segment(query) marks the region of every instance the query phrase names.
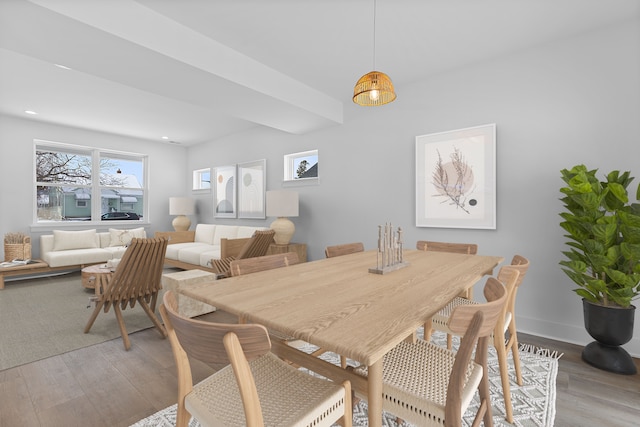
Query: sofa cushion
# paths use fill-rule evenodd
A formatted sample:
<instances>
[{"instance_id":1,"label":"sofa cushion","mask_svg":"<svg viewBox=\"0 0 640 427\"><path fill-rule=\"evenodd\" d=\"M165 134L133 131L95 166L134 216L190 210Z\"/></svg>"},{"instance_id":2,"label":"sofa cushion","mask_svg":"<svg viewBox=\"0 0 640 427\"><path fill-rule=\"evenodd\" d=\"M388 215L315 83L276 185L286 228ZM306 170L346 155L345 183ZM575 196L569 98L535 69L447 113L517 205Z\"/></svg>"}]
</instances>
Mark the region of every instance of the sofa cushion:
<instances>
[{"instance_id":1,"label":"sofa cushion","mask_svg":"<svg viewBox=\"0 0 640 427\"><path fill-rule=\"evenodd\" d=\"M109 229L110 239L109 247L124 246L128 246L133 238L146 238L146 233L143 227L133 229L125 229L121 230L117 229Z\"/></svg>"},{"instance_id":2,"label":"sofa cushion","mask_svg":"<svg viewBox=\"0 0 640 427\"><path fill-rule=\"evenodd\" d=\"M220 259L221 255L221 252L218 246L218 249L210 251L204 252L200 254L199 265L205 267L210 268L214 267L212 265L212 259Z\"/></svg>"},{"instance_id":3,"label":"sofa cushion","mask_svg":"<svg viewBox=\"0 0 640 427\"><path fill-rule=\"evenodd\" d=\"M122 258L127 248L126 246L108 246L110 247L102 248L102 249L107 252L109 253L110 259L118 258Z\"/></svg>"},{"instance_id":4,"label":"sofa cushion","mask_svg":"<svg viewBox=\"0 0 640 427\"><path fill-rule=\"evenodd\" d=\"M195 234L194 242L209 244L213 244L214 238L214 233L216 228L216 224L197 224Z\"/></svg>"},{"instance_id":5,"label":"sofa cushion","mask_svg":"<svg viewBox=\"0 0 640 427\"><path fill-rule=\"evenodd\" d=\"M203 245L199 246L185 248L180 250L178 256L179 261L187 263L196 265L200 265L200 258L201 254L208 252L214 252L217 250L219 255L219 248L211 245Z\"/></svg>"},{"instance_id":6,"label":"sofa cushion","mask_svg":"<svg viewBox=\"0 0 640 427\"><path fill-rule=\"evenodd\" d=\"M43 256L43 260L51 267L70 266L82 264L91 264L105 262L111 258L111 254L103 248L90 248L88 249L80 249L66 250L55 252L50 252Z\"/></svg>"},{"instance_id":7,"label":"sofa cushion","mask_svg":"<svg viewBox=\"0 0 640 427\"><path fill-rule=\"evenodd\" d=\"M225 225L223 226L218 225L216 227L213 241L213 245L220 245L220 238L235 239L237 236L238 226Z\"/></svg>"},{"instance_id":8,"label":"sofa cushion","mask_svg":"<svg viewBox=\"0 0 640 427\"><path fill-rule=\"evenodd\" d=\"M179 243L175 244L167 245L167 248L165 256L166 258L175 260L179 260L179 252L185 249L191 248L204 247L202 251L210 250L214 247L208 244L192 242L185 243Z\"/></svg>"},{"instance_id":9,"label":"sofa cushion","mask_svg":"<svg viewBox=\"0 0 640 427\"><path fill-rule=\"evenodd\" d=\"M54 238L54 242L53 251L60 251L77 249L98 248L99 246L98 237L94 228L93 230L73 231L53 230Z\"/></svg>"}]
</instances>

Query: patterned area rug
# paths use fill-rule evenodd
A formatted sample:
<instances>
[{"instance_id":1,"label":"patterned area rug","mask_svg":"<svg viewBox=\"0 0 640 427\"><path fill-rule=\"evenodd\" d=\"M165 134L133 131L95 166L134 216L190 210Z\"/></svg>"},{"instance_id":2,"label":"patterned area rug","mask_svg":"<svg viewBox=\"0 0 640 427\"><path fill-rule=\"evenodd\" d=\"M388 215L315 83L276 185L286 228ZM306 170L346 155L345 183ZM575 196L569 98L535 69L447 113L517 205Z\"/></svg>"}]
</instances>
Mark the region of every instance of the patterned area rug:
<instances>
[{"instance_id":1,"label":"patterned area rug","mask_svg":"<svg viewBox=\"0 0 640 427\"><path fill-rule=\"evenodd\" d=\"M504 417L505 413L501 382L496 352L494 348L490 345L488 363L494 426L543 427L553 427L555 415L556 382L558 359L563 355L543 349L539 349L526 345L521 345L520 355L523 381L523 386L518 386L516 382L512 359L509 355L512 400L514 415L514 424L507 423ZM173 405L133 425L132 427L175 427L176 406ZM368 426L366 401L361 401L354 407L353 426ZM472 425L473 419L478 408L477 394L463 418L463 425L468 426ZM397 427L395 416L385 413L383 417L383 426L390 427ZM432 341L439 345L446 346L446 335L434 331ZM339 359L334 353L325 353L321 358L339 364ZM192 419L188 427L200 427L199 423ZM301 348L307 351L311 351L315 348L307 344ZM454 347L458 346L458 339L454 336ZM405 423L400 427L408 427L412 424Z\"/></svg>"}]
</instances>

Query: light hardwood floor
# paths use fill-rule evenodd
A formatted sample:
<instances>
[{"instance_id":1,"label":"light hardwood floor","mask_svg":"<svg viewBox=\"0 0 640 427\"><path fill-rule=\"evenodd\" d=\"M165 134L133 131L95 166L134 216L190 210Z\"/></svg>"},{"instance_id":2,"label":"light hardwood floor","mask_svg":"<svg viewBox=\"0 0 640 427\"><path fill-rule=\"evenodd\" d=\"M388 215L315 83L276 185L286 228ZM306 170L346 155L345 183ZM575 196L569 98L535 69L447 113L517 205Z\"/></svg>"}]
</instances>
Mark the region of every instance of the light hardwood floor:
<instances>
[{"instance_id":1,"label":"light hardwood floor","mask_svg":"<svg viewBox=\"0 0 640 427\"><path fill-rule=\"evenodd\" d=\"M88 426L96 427L127 426L174 403L177 385L173 358L168 341L162 339L154 328L131 334L131 351L125 352L120 338L100 344L0 372L0 427L29 426L57 427ZM519 334L519 341L563 352L564 356L560 360L557 381L557 410L555 420L555 426L637 426L640 415L640 375L626 376L608 373L588 366L580 358L581 347L569 344L523 334ZM213 368L196 363L195 378L203 378L213 372ZM234 321L230 315L220 311L204 316L217 321Z\"/></svg>"}]
</instances>

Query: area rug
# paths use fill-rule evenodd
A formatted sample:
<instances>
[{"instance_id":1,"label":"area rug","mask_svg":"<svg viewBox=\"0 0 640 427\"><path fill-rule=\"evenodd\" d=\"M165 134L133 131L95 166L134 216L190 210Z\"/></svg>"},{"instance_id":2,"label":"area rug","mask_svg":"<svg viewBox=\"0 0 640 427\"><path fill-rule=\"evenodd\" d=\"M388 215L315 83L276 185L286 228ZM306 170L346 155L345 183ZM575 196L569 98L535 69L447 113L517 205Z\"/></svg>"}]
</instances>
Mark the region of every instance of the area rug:
<instances>
[{"instance_id":1,"label":"area rug","mask_svg":"<svg viewBox=\"0 0 640 427\"><path fill-rule=\"evenodd\" d=\"M83 329L93 310L89 298L94 294L93 290L83 288L79 271L62 275L14 281L7 281L4 289L0 291L0 370L6 369L92 345L120 337L120 333L113 310L99 315L89 333L84 335ZM152 327L152 323L141 308L137 305L132 309L128 308L123 311L126 326L129 333Z\"/></svg>"},{"instance_id":2,"label":"area rug","mask_svg":"<svg viewBox=\"0 0 640 427\"><path fill-rule=\"evenodd\" d=\"M505 411L497 356L494 348L490 346L488 361L490 388L494 425L499 426L538 427L553 427L555 415L556 381L558 365L558 359L562 355L545 349L540 349L527 345L521 345L520 355L523 381L523 386L518 386L515 377L512 358L508 359L510 365L512 402L514 413L514 424L509 424L504 418ZM175 427L176 405L172 405L136 423L131 427ZM366 401L360 401L354 406L353 426L368 426ZM478 408L477 394L463 418L463 425L468 426L472 425L473 419ZM383 417L383 426L390 427L398 427L395 416L385 413ZM434 332L432 340L439 345L446 346L446 335L439 332ZM338 365L340 360L334 353L325 353L322 358ZM192 419L188 427L200 427L199 423ZM305 351L312 351L313 347L304 347ZM454 347L458 344L457 338L454 337ZM404 423L401 427L408 427L412 424Z\"/></svg>"}]
</instances>

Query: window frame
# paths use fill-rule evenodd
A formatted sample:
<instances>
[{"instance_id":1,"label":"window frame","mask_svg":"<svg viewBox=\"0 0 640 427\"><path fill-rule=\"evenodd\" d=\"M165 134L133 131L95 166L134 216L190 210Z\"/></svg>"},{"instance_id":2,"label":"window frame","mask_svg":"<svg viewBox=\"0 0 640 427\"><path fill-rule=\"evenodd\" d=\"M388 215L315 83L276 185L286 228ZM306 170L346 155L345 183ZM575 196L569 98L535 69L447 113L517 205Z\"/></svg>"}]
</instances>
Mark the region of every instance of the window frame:
<instances>
[{"instance_id":1,"label":"window frame","mask_svg":"<svg viewBox=\"0 0 640 427\"><path fill-rule=\"evenodd\" d=\"M295 162L298 160L305 157L316 157L318 166L319 164L319 153L317 149L311 150L284 155L284 159L283 164L284 164L283 179L285 183L300 183L307 182L305 183L317 182L319 179L319 172L317 177L299 178L296 177L296 165L300 162Z\"/></svg>"},{"instance_id":2,"label":"window frame","mask_svg":"<svg viewBox=\"0 0 640 427\"><path fill-rule=\"evenodd\" d=\"M85 228L89 226L100 226L105 228L123 225L148 225L149 223L148 155L140 153L128 152L44 140L34 139L33 148L33 165L32 228L47 230L63 228ZM70 183L46 182L36 182L37 151L48 151L89 156L91 163L91 183L87 185L70 184L74 187L85 188L91 192L90 199L86 201L91 210L91 219L87 221L41 221L38 217L38 186L63 188L69 187ZM100 184L100 161L104 158L109 158L117 160L129 160L141 163L142 170L140 188L135 188L136 191L140 191L143 199L142 220L130 220L108 221L101 220L102 210L102 190L117 189L134 189L130 187Z\"/></svg>"}]
</instances>

